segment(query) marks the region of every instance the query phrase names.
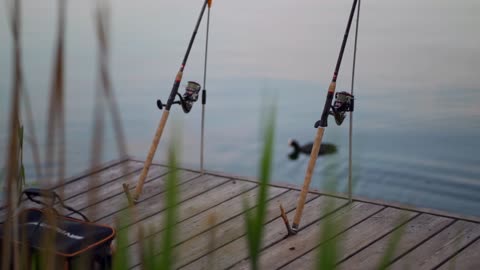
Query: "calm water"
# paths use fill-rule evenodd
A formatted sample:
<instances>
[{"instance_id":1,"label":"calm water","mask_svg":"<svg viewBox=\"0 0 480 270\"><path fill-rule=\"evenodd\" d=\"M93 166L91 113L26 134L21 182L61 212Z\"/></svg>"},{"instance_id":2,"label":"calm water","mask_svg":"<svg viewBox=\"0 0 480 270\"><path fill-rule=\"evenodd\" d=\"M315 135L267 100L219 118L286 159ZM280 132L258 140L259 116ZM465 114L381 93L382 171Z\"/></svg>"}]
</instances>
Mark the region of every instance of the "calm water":
<instances>
[{"instance_id":1,"label":"calm water","mask_svg":"<svg viewBox=\"0 0 480 270\"><path fill-rule=\"evenodd\" d=\"M356 90L356 109L354 119L354 164L355 194L480 216L480 144L478 140L480 133L480 39L478 35L480 4L477 0L451 1L391 1L369 0L362 3ZM286 141L295 137L301 144L312 141L315 134L314 123L320 115L352 1L302 1L266 0L262 1L215 1L212 11L206 121L206 168L249 176L256 176L261 144L261 113L269 98L275 97L277 106L274 180L302 184L308 160L306 155L293 162L286 157L291 150ZM201 5L200 0L166 1L112 1L112 76L128 139L129 153L144 160L161 114L154 104L157 98L167 98L174 77L184 53ZM85 170L89 165L89 147L92 134L92 112L96 75L96 48L91 1L69 1L67 32L66 106L67 110L67 167L69 175ZM36 119L36 131L44 143L46 110L51 74L55 19L55 1L24 2L23 32L24 72ZM318 158L313 185L320 188L327 179L336 179L338 192L345 192L348 166L348 122L338 128L331 119L323 141L338 145L338 154ZM166 133L155 158L163 162L173 125L181 127L184 136L181 159L184 166L199 168L200 107L197 103L190 114L184 115L180 108L173 108ZM2 165L5 157L7 117L11 84L11 40L5 6L2 2L0 9L0 145ZM187 65L184 80L202 81L205 24L203 24ZM339 77L338 90L349 90L353 39L350 40ZM107 122L103 153L93 153L105 161L118 157L110 122ZM29 149L25 149L28 179L35 179ZM43 164L49 169L56 164Z\"/></svg>"}]
</instances>

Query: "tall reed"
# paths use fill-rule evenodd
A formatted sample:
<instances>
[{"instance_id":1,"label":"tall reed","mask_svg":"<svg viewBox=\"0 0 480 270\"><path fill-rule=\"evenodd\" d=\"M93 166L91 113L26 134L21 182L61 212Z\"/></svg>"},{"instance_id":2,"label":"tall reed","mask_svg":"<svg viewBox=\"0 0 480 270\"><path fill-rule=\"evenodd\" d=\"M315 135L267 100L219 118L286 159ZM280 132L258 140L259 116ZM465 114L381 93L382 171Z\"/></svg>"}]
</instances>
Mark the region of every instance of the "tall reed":
<instances>
[{"instance_id":1,"label":"tall reed","mask_svg":"<svg viewBox=\"0 0 480 270\"><path fill-rule=\"evenodd\" d=\"M252 209L250 207L247 201L244 201L245 218L245 222L249 255L250 255L251 268L255 270L259 269L259 255L261 250L264 231L264 227L263 226L265 219L267 204L267 198L268 186L270 182L272 166L275 122L275 107L271 106L266 116L263 120L265 124L261 126L265 126L263 137L263 148L259 168L259 195L256 202L257 207Z\"/></svg>"},{"instance_id":2,"label":"tall reed","mask_svg":"<svg viewBox=\"0 0 480 270\"><path fill-rule=\"evenodd\" d=\"M8 129L9 133L8 138L8 146L5 169L5 189L7 209L7 217L13 216L16 203L17 179L19 168L18 160L19 132L19 126L20 94L23 76L22 71L21 38L21 19L21 5L20 0L11 1L10 12L10 21L13 40L13 67L14 69L12 81L13 83L11 93L10 112L10 116ZM10 246L12 240L12 234L6 233L2 245L2 265L2 269L7 269L11 263L10 259L12 254ZM13 237L16 236L13 224L16 220L9 218L4 222L4 231L9 232L13 231ZM18 265L19 261L18 252L14 252L14 265Z\"/></svg>"}]
</instances>

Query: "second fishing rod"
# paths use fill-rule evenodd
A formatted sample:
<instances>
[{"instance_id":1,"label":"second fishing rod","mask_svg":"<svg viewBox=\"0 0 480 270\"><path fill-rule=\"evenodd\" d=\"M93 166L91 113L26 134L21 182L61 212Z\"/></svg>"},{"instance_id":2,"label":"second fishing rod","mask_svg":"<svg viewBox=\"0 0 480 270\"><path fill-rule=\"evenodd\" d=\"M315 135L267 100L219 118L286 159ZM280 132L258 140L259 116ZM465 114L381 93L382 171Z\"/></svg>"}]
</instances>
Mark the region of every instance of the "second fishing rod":
<instances>
[{"instance_id":1,"label":"second fishing rod","mask_svg":"<svg viewBox=\"0 0 480 270\"><path fill-rule=\"evenodd\" d=\"M146 159L141 173L138 180L134 195L130 196L128 184L124 184L124 190L127 196L130 205L133 205L138 199L141 194L143 187L146 178L164 129L167 122L170 110L173 104L179 104L185 113L188 113L191 109L193 104L198 98L198 93L200 89L200 85L195 82L188 82L186 92L182 97L178 92L178 90L182 80L184 70L198 30L207 6L210 9L213 0L205 0L202 6L201 12L197 20L195 27L179 70L176 75L169 97L165 105L159 100L157 100L157 105L159 109L163 109L163 113L156 131ZM180 101L174 101L177 96L179 97Z\"/></svg>"},{"instance_id":2,"label":"second fishing rod","mask_svg":"<svg viewBox=\"0 0 480 270\"><path fill-rule=\"evenodd\" d=\"M345 113L348 111L353 111L353 96L346 92L340 92L335 95L336 85L337 79L339 72L354 15L358 0L354 0L352 6L337 61L332 79L327 92L327 95L320 120L316 122L314 126L317 130L309 161L302 188L298 202L292 226L290 226L288 219L282 205L280 205L281 214L287 228L288 235L296 234L298 230L309 189L314 169L325 130L328 124L328 116L333 115L337 124L340 125L345 118ZM335 102L332 106L334 95L336 98Z\"/></svg>"}]
</instances>

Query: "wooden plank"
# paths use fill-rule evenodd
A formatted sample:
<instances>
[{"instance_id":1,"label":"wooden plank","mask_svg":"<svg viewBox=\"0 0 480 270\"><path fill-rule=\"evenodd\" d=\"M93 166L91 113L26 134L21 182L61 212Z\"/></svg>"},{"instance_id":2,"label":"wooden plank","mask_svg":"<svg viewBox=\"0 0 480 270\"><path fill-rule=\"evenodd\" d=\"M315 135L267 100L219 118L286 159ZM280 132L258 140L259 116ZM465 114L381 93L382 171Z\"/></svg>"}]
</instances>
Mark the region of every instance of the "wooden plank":
<instances>
[{"instance_id":1,"label":"wooden plank","mask_svg":"<svg viewBox=\"0 0 480 270\"><path fill-rule=\"evenodd\" d=\"M104 170L97 170L93 173L88 173L86 177L82 178L66 183L63 187L63 194L60 194L63 200L67 200L73 197L78 196L83 193L87 192L90 188L91 182L93 182L92 186L100 186L110 182L118 179L126 173L128 174L141 169L143 165L141 162L133 161L125 161L111 166ZM26 200L21 206L30 207L38 207L38 205L32 202ZM4 216L6 213L6 209L3 209L0 213L0 220L4 221ZM53 191L59 192L60 187L56 187ZM44 186L43 188L49 188ZM92 181L96 179L96 181Z\"/></svg>"},{"instance_id":2,"label":"wooden plank","mask_svg":"<svg viewBox=\"0 0 480 270\"><path fill-rule=\"evenodd\" d=\"M353 205L348 205L342 208L333 214L316 222L310 226L303 228L297 235L288 238L262 251L259 264L261 269L266 268L276 269L282 266L315 248L318 244L326 241L322 232L324 226L328 221L336 225L331 236L339 234L358 223L374 214L384 207L371 204L367 204L354 201ZM249 259L246 258L232 268L236 269L248 269L250 265ZM319 214L327 209L322 209L322 211L317 211ZM296 269L310 269L301 267ZM326 197L330 200L333 199ZM339 202L345 202L343 200Z\"/></svg>"},{"instance_id":3,"label":"wooden plank","mask_svg":"<svg viewBox=\"0 0 480 270\"><path fill-rule=\"evenodd\" d=\"M345 259L360 250L368 246L407 222L411 219L419 215L419 213L389 207L383 210L342 234L337 239L341 245L339 249L343 252L338 256L338 261Z\"/></svg>"},{"instance_id":4,"label":"wooden plank","mask_svg":"<svg viewBox=\"0 0 480 270\"><path fill-rule=\"evenodd\" d=\"M180 203L194 197L229 181L230 179L207 175L203 175L185 183L179 185L178 192L178 199ZM165 192L161 192L161 193L145 199L136 204L135 209L135 218L130 218L122 227L129 226L150 217L164 210L165 208ZM108 216L99 220L99 222L107 224L114 224L117 215L120 215L124 212L118 212L113 215Z\"/></svg>"},{"instance_id":5,"label":"wooden plank","mask_svg":"<svg viewBox=\"0 0 480 270\"><path fill-rule=\"evenodd\" d=\"M180 204L178 209L179 215L179 223L176 228L179 233L179 237L178 241L182 242L200 233L209 229L211 225L207 221L210 215L214 214L217 215L218 211L222 205L228 205L233 209L223 209L223 213L215 218L223 221L243 210L243 200L251 198L257 189L255 184L250 182L240 181L241 185L237 184L227 183L201 195ZM158 218L155 216L146 220L142 221L141 225L147 227L151 225L160 224L163 218ZM285 190L276 188L270 188L268 197L274 197ZM238 203L232 206L232 201Z\"/></svg>"},{"instance_id":6,"label":"wooden plank","mask_svg":"<svg viewBox=\"0 0 480 270\"><path fill-rule=\"evenodd\" d=\"M386 208L337 236L331 240L336 242L338 245L337 263L342 260L361 250L393 230L418 214L414 212L392 208ZM318 251L318 246L304 255L294 260L283 267L285 269L298 269L299 265L308 269L314 269L317 261ZM323 239L317 242L323 245L326 243ZM333 224L340 225L341 221Z\"/></svg>"},{"instance_id":7,"label":"wooden plank","mask_svg":"<svg viewBox=\"0 0 480 270\"><path fill-rule=\"evenodd\" d=\"M211 235L210 231L200 234L176 247L175 251L177 255L177 265L186 264L200 258L208 253L213 249L217 249L245 235L244 219L244 215L239 215L218 226L215 227L214 234L215 239L213 246L209 246ZM286 210L286 211L290 211L294 209L300 192L294 191L296 192L288 192L277 197L272 200L268 201L267 212L265 222L266 223L278 218L280 213L278 206L281 202ZM317 197L317 195L309 195L308 199L310 200Z\"/></svg>"},{"instance_id":8,"label":"wooden plank","mask_svg":"<svg viewBox=\"0 0 480 270\"><path fill-rule=\"evenodd\" d=\"M430 269L434 268L467 245L477 237L480 236L480 226L476 223L461 221L457 221L424 243L396 261L388 269Z\"/></svg>"},{"instance_id":9,"label":"wooden plank","mask_svg":"<svg viewBox=\"0 0 480 270\"><path fill-rule=\"evenodd\" d=\"M450 218L464 220L479 223L480 225L480 216L475 216L463 214L459 214L440 210L436 209L428 208L411 205L407 203L389 202L383 200L375 199L368 198L356 195L358 196L353 196L353 200L356 201L380 205L382 206L398 208L404 210L430 214ZM315 194L329 196L338 198L349 199L348 194L335 192L328 192L324 190L320 190L315 188L312 188L308 191ZM247 177L239 175L234 175L230 173L221 172L217 171L207 170L209 174L221 176L225 177L229 177L256 182L256 178L252 177ZM271 186L280 187L286 188L294 190L301 190L301 186L289 183L276 181L272 183L271 182Z\"/></svg>"},{"instance_id":10,"label":"wooden plank","mask_svg":"<svg viewBox=\"0 0 480 270\"><path fill-rule=\"evenodd\" d=\"M128 161L131 159L127 156L120 158L103 163L98 164L98 165L88 169L84 171L73 175L67 178L62 182L64 183L55 183L49 186L48 187L46 182L44 188L53 189L67 184L89 176L90 175L109 169L112 167ZM6 206L2 200L0 203L0 211L4 210ZM138 161L133 161L136 162L140 162Z\"/></svg>"},{"instance_id":11,"label":"wooden plank","mask_svg":"<svg viewBox=\"0 0 480 270\"><path fill-rule=\"evenodd\" d=\"M178 246L175 250L178 259L175 268L186 265L193 262L193 265L198 265L203 264L208 268L208 256L218 257L217 252L210 253L214 250L218 250L234 242L243 242L245 238L245 216L241 215L236 217L221 225L215 228L213 237L214 241L210 244L212 237L211 233L204 233L185 242ZM294 192L289 192L286 194L268 202L267 208L267 212L265 220L265 232L271 227L270 223L279 221L280 215L279 205L281 202L286 212L291 212L295 207L300 193L296 191ZM308 194L307 201L318 199L318 195ZM285 235L285 227L283 227L283 231L276 231L280 234ZM220 265L216 268L222 268Z\"/></svg>"},{"instance_id":12,"label":"wooden plank","mask_svg":"<svg viewBox=\"0 0 480 270\"><path fill-rule=\"evenodd\" d=\"M242 214L234 217L221 224L178 245L175 249L177 265L185 264L201 257L213 250L221 247L241 237L245 234L244 221L244 215ZM279 210L278 205L282 203L286 211L290 211L294 209L299 195L299 191L290 191L268 201L267 212L265 220L265 224L279 217ZM311 200L319 196L313 194L309 194L306 200ZM210 246L210 242L212 237L212 231L214 234L214 239L213 246ZM138 264L134 269L141 269Z\"/></svg>"},{"instance_id":13,"label":"wooden plank","mask_svg":"<svg viewBox=\"0 0 480 270\"><path fill-rule=\"evenodd\" d=\"M216 227L213 232L215 241L211 244L212 232L203 233L179 245L175 250L177 254L177 267L184 265L201 258L210 252L214 249L217 249L235 240L240 239L245 235L245 215L240 215ZM268 201L265 220L265 225L279 218L280 214L279 205L282 204L286 211L291 211L295 208L300 192L296 191L292 192L288 192L272 200ZM317 195L309 194L306 201L317 198Z\"/></svg>"},{"instance_id":14,"label":"wooden plank","mask_svg":"<svg viewBox=\"0 0 480 270\"><path fill-rule=\"evenodd\" d=\"M468 246L457 255L446 262L437 270L463 269L480 269L480 239L477 239L475 242Z\"/></svg>"},{"instance_id":15,"label":"wooden plank","mask_svg":"<svg viewBox=\"0 0 480 270\"><path fill-rule=\"evenodd\" d=\"M181 222L194 216L231 198L246 192L249 190L254 189L257 185L253 183L244 181L233 181L229 181L224 183L197 196L183 202L178 205L177 218L178 222ZM163 214L158 214L149 217L129 228L133 231L136 231L139 226L143 226L145 229L154 228L156 232L163 230ZM215 179L225 179L214 176L209 176Z\"/></svg>"},{"instance_id":16,"label":"wooden plank","mask_svg":"<svg viewBox=\"0 0 480 270\"><path fill-rule=\"evenodd\" d=\"M61 185L65 185L72 182L85 178L90 175L98 173L104 170L110 169L110 168L129 161L138 162L142 163L143 165L143 162L131 159L130 156L127 155L122 157L105 162L101 162L95 165L94 165L86 170L77 174L75 174L65 179L64 183L58 183L50 187L52 189L59 187Z\"/></svg>"},{"instance_id":17,"label":"wooden plank","mask_svg":"<svg viewBox=\"0 0 480 270\"><path fill-rule=\"evenodd\" d=\"M235 197L209 210L186 220L178 227L180 237L179 242L185 241L199 234L209 230L212 228L212 224L207 223L209 216L213 216L215 221L214 226L221 224L233 217L242 214L244 211L244 203L246 202L250 205L255 205L255 203L258 198L258 187L248 192ZM289 191L282 188L269 187L268 190L267 201Z\"/></svg>"},{"instance_id":18,"label":"wooden plank","mask_svg":"<svg viewBox=\"0 0 480 270\"><path fill-rule=\"evenodd\" d=\"M88 191L92 188L94 188L108 183L135 171L140 170L144 165L140 162L130 161L126 161L126 162L118 164L106 170L101 171L98 173L92 174L87 177L83 178L71 183L64 185L64 191L62 197L65 201L66 200L74 196L78 196L83 193ZM57 187L54 191L58 191L61 187Z\"/></svg>"},{"instance_id":19,"label":"wooden plank","mask_svg":"<svg viewBox=\"0 0 480 270\"><path fill-rule=\"evenodd\" d=\"M200 196L190 200L182 203L182 211L179 211L178 215L179 221L182 221L193 216L200 211L196 208L210 208L208 207L202 207L206 205L211 207L221 203L237 195L245 192L257 186L256 184L250 182L244 181L238 181L232 180L219 186L214 189L204 193Z\"/></svg>"},{"instance_id":20,"label":"wooden plank","mask_svg":"<svg viewBox=\"0 0 480 270\"><path fill-rule=\"evenodd\" d=\"M309 194L308 213L302 221L303 228L298 235L283 240L285 229L279 216L278 203L282 201L291 219L299 192L275 184L270 187L267 217L261 262L261 269L277 268L300 269L311 268L317 254L316 247L326 241L318 238L325 220L337 220L336 239L341 245L338 269L369 269L376 268L389 243L393 230L399 226L399 216L408 218L415 213L397 207L387 207L396 204L379 201L372 203L356 201L353 208L363 204L373 208L358 212L339 207L345 202L342 198ZM245 234L243 200L254 201L258 190L255 179L243 180L237 179L234 185L230 175L223 177L209 174L202 176L197 172L180 170L181 174L179 181L180 197L175 251L177 255L176 266L185 269L209 269L213 258L216 268L249 269L248 252ZM464 216L447 213L431 214L422 213L401 227L406 230L393 255L391 269L428 269L440 267L440 269L480 269L480 224L463 220L453 221ZM65 190L64 197L67 205L93 212L94 220L111 225L115 219L126 207L126 199L121 185L127 181L133 190L143 162L128 160L111 164L106 168L97 168L80 177L71 178L55 190ZM165 178L160 176L168 171L166 167L154 165L150 171L135 217L127 225L129 229L129 245L131 264L138 268L138 244L136 230L141 225L158 225L152 237L161 237L163 227ZM327 201L336 200L337 208L326 217L319 208L325 209ZM353 216L357 221L344 220L338 216ZM214 224L206 222L212 214L217 218ZM414 212L430 211L413 207ZM91 193L96 193L96 198L88 200ZM362 216L372 210L373 216ZM0 207L0 221L3 212Z\"/></svg>"},{"instance_id":21,"label":"wooden plank","mask_svg":"<svg viewBox=\"0 0 480 270\"><path fill-rule=\"evenodd\" d=\"M178 223L176 227L177 233L176 232L175 246L195 236L205 232L235 216L240 215L244 210L244 201L254 204L258 196L258 188L254 187L248 191L237 195L216 206L184 220ZM139 252L139 245L137 241L135 244L129 247L130 261L132 267L140 263ZM270 187L268 192L267 199L273 198L288 191L288 190L281 188ZM190 207L184 203L179 206L178 212L181 213L185 207ZM213 224L209 224L209 219L211 215L214 215L215 223ZM212 197L207 194L202 194L202 199L210 198L214 198L215 196ZM193 199L185 202L185 203L196 204ZM161 225L159 229L163 229L163 224L160 220L156 223ZM154 236L158 236L159 232L157 231ZM254 185L256 185L250 182L244 182Z\"/></svg>"},{"instance_id":22,"label":"wooden plank","mask_svg":"<svg viewBox=\"0 0 480 270\"><path fill-rule=\"evenodd\" d=\"M403 231L400 240L396 247L392 256L392 261L406 252L446 227L454 220L451 219L428 214L421 214L421 215L412 220L398 229ZM352 257L340 263L337 268L342 270L369 269L377 269L381 260L389 245L393 232L365 249L356 254Z\"/></svg>"},{"instance_id":23,"label":"wooden plank","mask_svg":"<svg viewBox=\"0 0 480 270\"><path fill-rule=\"evenodd\" d=\"M129 184L132 188L135 187L136 182L142 170L137 170L136 172L119 178L106 184L102 185L90 190L89 192L80 194L64 201L68 205L78 210L83 210L90 206L109 199L120 194L124 194L123 188L122 186L124 183ZM169 168L161 166L151 166L146 179L147 182L159 177L167 173ZM95 179L100 181L100 178Z\"/></svg>"},{"instance_id":24,"label":"wooden plank","mask_svg":"<svg viewBox=\"0 0 480 270\"><path fill-rule=\"evenodd\" d=\"M181 268L182 269L209 269L209 256L213 256L217 268L222 269L229 268L242 260L246 259L248 256L248 249L246 235L216 250L207 256L202 257ZM312 200L305 205L302 223L306 225L317 221L317 220L330 214L347 203L347 200L333 198L324 196ZM284 239L286 232L285 226L282 219L279 216L278 218L269 223L264 227L265 233L262 244L262 248L275 244L275 246L283 246L283 242L293 239L299 239L299 236L306 236L302 230L297 236ZM260 269L266 269L272 267L271 265L267 265L261 264ZM295 211L290 211L287 215L291 221ZM284 258L275 258L278 260L282 260ZM311 241L311 235L309 235L309 241ZM248 262L247 261L246 268L249 267Z\"/></svg>"},{"instance_id":25,"label":"wooden plank","mask_svg":"<svg viewBox=\"0 0 480 270\"><path fill-rule=\"evenodd\" d=\"M91 205L86 208L82 209L82 212L88 214L89 218L94 221L102 223L101 219L111 216L116 213L128 207L128 203L125 194L122 192L106 200L102 201L96 204ZM151 181L146 182L144 187L144 191L149 191L143 193L143 197L140 198L140 202L149 198L165 192L165 180L168 175L164 175L164 176L152 179ZM199 174L186 171L181 171L178 180L178 184L185 183L198 176ZM112 223L108 223L109 225L113 225L113 220L111 220ZM135 187L131 187L132 190Z\"/></svg>"}]
</instances>

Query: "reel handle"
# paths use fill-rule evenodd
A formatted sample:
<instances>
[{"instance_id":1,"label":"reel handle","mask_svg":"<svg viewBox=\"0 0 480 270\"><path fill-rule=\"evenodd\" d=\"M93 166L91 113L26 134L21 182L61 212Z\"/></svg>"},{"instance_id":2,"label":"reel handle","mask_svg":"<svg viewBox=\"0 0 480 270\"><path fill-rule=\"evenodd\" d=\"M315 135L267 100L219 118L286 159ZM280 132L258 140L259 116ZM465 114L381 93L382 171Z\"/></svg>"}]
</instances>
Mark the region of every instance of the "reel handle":
<instances>
[{"instance_id":1,"label":"reel handle","mask_svg":"<svg viewBox=\"0 0 480 270\"><path fill-rule=\"evenodd\" d=\"M158 110L162 110L164 106L164 105L160 99L157 99L156 103L158 108L160 109Z\"/></svg>"},{"instance_id":2,"label":"reel handle","mask_svg":"<svg viewBox=\"0 0 480 270\"><path fill-rule=\"evenodd\" d=\"M180 100L175 101L171 104L180 104L185 113L188 113L190 111L187 107L185 102L181 95L178 92L177 94ZM166 105L165 103L164 105L160 99L157 99L156 103L159 110L162 110Z\"/></svg>"},{"instance_id":3,"label":"reel handle","mask_svg":"<svg viewBox=\"0 0 480 270\"><path fill-rule=\"evenodd\" d=\"M179 98L179 100L173 102L172 104L180 104L182 108L185 113L189 113L192 108L194 101L195 103L198 99L198 94L201 88L200 84L197 83L193 81L189 81L184 94L183 97L177 90L176 94ZM164 106L169 105L169 104L164 105L160 99L158 99L157 102L157 107L161 110L162 110ZM206 100L206 93L204 89L202 100L202 103L205 104ZM171 102L170 99L169 102Z\"/></svg>"},{"instance_id":4,"label":"reel handle","mask_svg":"<svg viewBox=\"0 0 480 270\"><path fill-rule=\"evenodd\" d=\"M352 112L354 109L354 101L355 99L353 95L347 92L343 91L344 92L339 92L335 93L335 100L333 105L330 105L330 109L328 112L328 114L333 116L335 120L336 124L340 126L342 124L346 117L346 112ZM315 123L315 128L316 128L320 127L322 123L321 120L320 120ZM326 120L325 123L323 124L326 124Z\"/></svg>"}]
</instances>

